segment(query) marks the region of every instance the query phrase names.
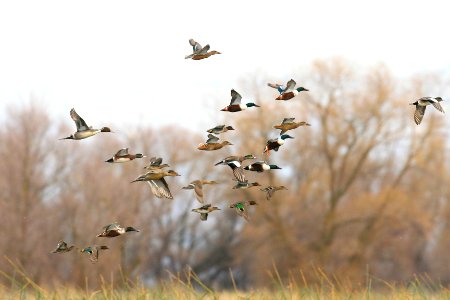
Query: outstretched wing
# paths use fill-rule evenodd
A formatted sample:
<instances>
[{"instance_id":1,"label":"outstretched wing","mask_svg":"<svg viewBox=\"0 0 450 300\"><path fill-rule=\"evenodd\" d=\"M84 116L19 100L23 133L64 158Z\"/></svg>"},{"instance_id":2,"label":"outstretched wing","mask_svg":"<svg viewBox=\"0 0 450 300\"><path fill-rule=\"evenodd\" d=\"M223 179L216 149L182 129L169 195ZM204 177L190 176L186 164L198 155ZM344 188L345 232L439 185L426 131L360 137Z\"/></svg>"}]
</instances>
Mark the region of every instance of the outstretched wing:
<instances>
[{"instance_id":1,"label":"outstretched wing","mask_svg":"<svg viewBox=\"0 0 450 300\"><path fill-rule=\"evenodd\" d=\"M208 217L208 213L201 213L200 216L200 218L202 221L206 221Z\"/></svg>"},{"instance_id":2,"label":"outstretched wing","mask_svg":"<svg viewBox=\"0 0 450 300\"><path fill-rule=\"evenodd\" d=\"M240 94L233 89L231 91L231 98L232 96L230 104L231 105L241 104L241 100L242 98Z\"/></svg>"},{"instance_id":3,"label":"outstretched wing","mask_svg":"<svg viewBox=\"0 0 450 300\"><path fill-rule=\"evenodd\" d=\"M436 109L443 113L444 113L444 111L442 107L439 102L436 101L435 103L433 100L432 104Z\"/></svg>"},{"instance_id":4,"label":"outstretched wing","mask_svg":"<svg viewBox=\"0 0 450 300\"><path fill-rule=\"evenodd\" d=\"M119 157L128 155L128 148L124 148L122 149L121 149L114 155L117 156Z\"/></svg>"},{"instance_id":5,"label":"outstretched wing","mask_svg":"<svg viewBox=\"0 0 450 300\"><path fill-rule=\"evenodd\" d=\"M88 130L89 128L85 121L79 116L73 108L70 111L70 115L74 122L75 122L77 129L78 132Z\"/></svg>"},{"instance_id":6,"label":"outstretched wing","mask_svg":"<svg viewBox=\"0 0 450 300\"><path fill-rule=\"evenodd\" d=\"M421 106L417 105L414 114L414 119L416 124L419 125L421 122L423 118L426 108L426 106Z\"/></svg>"},{"instance_id":7,"label":"outstretched wing","mask_svg":"<svg viewBox=\"0 0 450 300\"><path fill-rule=\"evenodd\" d=\"M160 158L152 157L150 160L150 165L153 166L159 166L162 162L162 158Z\"/></svg>"},{"instance_id":8,"label":"outstretched wing","mask_svg":"<svg viewBox=\"0 0 450 300\"><path fill-rule=\"evenodd\" d=\"M199 183L195 185L194 186L194 190L196 198L199 202L203 204L204 203L203 194L203 190L202 185L203 184ZM202 208L206 208L210 206L210 204L202 207Z\"/></svg>"},{"instance_id":9,"label":"outstretched wing","mask_svg":"<svg viewBox=\"0 0 450 300\"><path fill-rule=\"evenodd\" d=\"M244 174L244 171L240 163L236 161L231 161L233 162L229 162L228 165L232 169L234 177L239 181L241 182L245 182L247 181Z\"/></svg>"},{"instance_id":10,"label":"outstretched wing","mask_svg":"<svg viewBox=\"0 0 450 300\"><path fill-rule=\"evenodd\" d=\"M206 142L207 144L216 143L219 141L219 138L211 134L208 134L208 138Z\"/></svg>"},{"instance_id":11,"label":"outstretched wing","mask_svg":"<svg viewBox=\"0 0 450 300\"><path fill-rule=\"evenodd\" d=\"M198 54L202 55L207 53L209 51L210 47L210 46L208 43L207 45L202 48L202 49L198 51Z\"/></svg>"},{"instance_id":12,"label":"outstretched wing","mask_svg":"<svg viewBox=\"0 0 450 300\"><path fill-rule=\"evenodd\" d=\"M285 88L284 92L289 92L294 90L296 83L293 79L292 79L288 81L286 85L286 90Z\"/></svg>"},{"instance_id":13,"label":"outstretched wing","mask_svg":"<svg viewBox=\"0 0 450 300\"><path fill-rule=\"evenodd\" d=\"M193 53L195 54L199 52L202 48L202 47L199 43L192 39L190 39L189 42L190 44L193 48Z\"/></svg>"},{"instance_id":14,"label":"outstretched wing","mask_svg":"<svg viewBox=\"0 0 450 300\"><path fill-rule=\"evenodd\" d=\"M167 183L163 177L162 179L158 180L150 180L149 183L150 186L153 194L157 197L160 198L164 197L169 199L173 199L173 197L171 193Z\"/></svg>"},{"instance_id":15,"label":"outstretched wing","mask_svg":"<svg viewBox=\"0 0 450 300\"><path fill-rule=\"evenodd\" d=\"M295 118L284 118L282 122L282 124L290 124L294 123Z\"/></svg>"}]
</instances>

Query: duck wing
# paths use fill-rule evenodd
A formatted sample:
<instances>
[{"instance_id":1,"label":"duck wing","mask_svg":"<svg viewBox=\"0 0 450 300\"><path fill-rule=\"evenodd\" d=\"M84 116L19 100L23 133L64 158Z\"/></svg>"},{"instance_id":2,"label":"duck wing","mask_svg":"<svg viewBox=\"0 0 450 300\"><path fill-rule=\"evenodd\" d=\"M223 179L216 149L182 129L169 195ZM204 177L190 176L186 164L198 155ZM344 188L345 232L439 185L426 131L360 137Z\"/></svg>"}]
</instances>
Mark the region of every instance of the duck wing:
<instances>
[{"instance_id":1,"label":"duck wing","mask_svg":"<svg viewBox=\"0 0 450 300\"><path fill-rule=\"evenodd\" d=\"M231 91L231 98L232 96L231 100L230 105L242 104L241 103L242 96L237 92L233 89Z\"/></svg>"},{"instance_id":2,"label":"duck wing","mask_svg":"<svg viewBox=\"0 0 450 300\"><path fill-rule=\"evenodd\" d=\"M237 180L241 182L245 182L247 181L244 174L244 171L240 163L236 161L231 161L233 162L229 162L228 165L232 170L234 176Z\"/></svg>"},{"instance_id":3,"label":"duck wing","mask_svg":"<svg viewBox=\"0 0 450 300\"><path fill-rule=\"evenodd\" d=\"M122 149L121 149L114 155L119 157L123 156L128 155L128 148L124 148Z\"/></svg>"},{"instance_id":4,"label":"duck wing","mask_svg":"<svg viewBox=\"0 0 450 300\"><path fill-rule=\"evenodd\" d=\"M153 194L157 197L160 198L164 197L169 199L173 199L173 197L171 193L167 183L164 178L157 180L153 180L149 181L150 186Z\"/></svg>"},{"instance_id":5,"label":"duck wing","mask_svg":"<svg viewBox=\"0 0 450 300\"><path fill-rule=\"evenodd\" d=\"M190 39L189 42L190 44L193 48L193 53L195 54L199 52L202 48L202 46L197 42L193 39Z\"/></svg>"},{"instance_id":6,"label":"duck wing","mask_svg":"<svg viewBox=\"0 0 450 300\"><path fill-rule=\"evenodd\" d=\"M423 118L426 108L426 106L422 106L416 105L416 109L414 113L414 119L416 124L419 125L421 122Z\"/></svg>"},{"instance_id":7,"label":"duck wing","mask_svg":"<svg viewBox=\"0 0 450 300\"><path fill-rule=\"evenodd\" d=\"M210 47L210 46L208 43L207 45L200 49L197 54L203 55L207 53L209 51Z\"/></svg>"},{"instance_id":8,"label":"duck wing","mask_svg":"<svg viewBox=\"0 0 450 300\"><path fill-rule=\"evenodd\" d=\"M296 82L292 79L291 79L287 82L285 90L283 91L284 93L287 92L293 91L296 85Z\"/></svg>"},{"instance_id":9,"label":"duck wing","mask_svg":"<svg viewBox=\"0 0 450 300\"><path fill-rule=\"evenodd\" d=\"M153 166L159 166L162 162L162 158L160 158L152 157L150 160L150 165Z\"/></svg>"},{"instance_id":10,"label":"duck wing","mask_svg":"<svg viewBox=\"0 0 450 300\"><path fill-rule=\"evenodd\" d=\"M284 118L282 122L282 124L290 124L294 123L295 118Z\"/></svg>"},{"instance_id":11,"label":"duck wing","mask_svg":"<svg viewBox=\"0 0 450 300\"><path fill-rule=\"evenodd\" d=\"M432 104L437 110L443 113L444 113L444 111L442 107L438 101L434 102L436 101L433 101Z\"/></svg>"},{"instance_id":12,"label":"duck wing","mask_svg":"<svg viewBox=\"0 0 450 300\"><path fill-rule=\"evenodd\" d=\"M83 119L78 115L74 109L73 107L70 111L70 115L72 119L75 123L77 128L77 132L84 131L90 129L89 127Z\"/></svg>"},{"instance_id":13,"label":"duck wing","mask_svg":"<svg viewBox=\"0 0 450 300\"><path fill-rule=\"evenodd\" d=\"M194 185L194 191L196 198L199 202L203 204L204 202L203 195L203 191L202 184L200 183ZM206 208L210 206L210 204L202 207L202 208Z\"/></svg>"},{"instance_id":14,"label":"duck wing","mask_svg":"<svg viewBox=\"0 0 450 300\"><path fill-rule=\"evenodd\" d=\"M219 139L219 138L211 134L208 134L208 138L206 142L208 144L214 143L218 143Z\"/></svg>"}]
</instances>

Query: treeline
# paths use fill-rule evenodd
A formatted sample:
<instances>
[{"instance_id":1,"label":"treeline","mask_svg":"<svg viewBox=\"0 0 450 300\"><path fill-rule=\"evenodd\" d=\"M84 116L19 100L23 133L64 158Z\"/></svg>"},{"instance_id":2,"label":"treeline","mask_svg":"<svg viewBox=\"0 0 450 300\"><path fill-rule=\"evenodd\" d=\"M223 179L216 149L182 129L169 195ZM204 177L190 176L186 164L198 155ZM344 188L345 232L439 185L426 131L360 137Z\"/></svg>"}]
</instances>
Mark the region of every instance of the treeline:
<instances>
[{"instance_id":1,"label":"treeline","mask_svg":"<svg viewBox=\"0 0 450 300\"><path fill-rule=\"evenodd\" d=\"M217 116L236 129L223 135L235 145L213 152L201 152L195 147L206 138L206 133L191 132L179 126L157 128L142 126L114 134L106 134L82 141L58 141L75 128L66 115L55 119L36 103L21 106L11 105L0 124L0 210L2 214L0 252L23 268L34 281L43 285L64 284L85 287L87 277L90 286L96 286L100 279L121 283L123 278L136 279L151 284L191 269L206 283L216 287L231 287L230 268L240 289L265 286L272 280L267 272L276 266L282 279L301 271L307 280L314 280L317 268L337 277L362 282L368 273L387 281L405 281L426 272L432 279L446 284L450 284L450 238L449 167L446 116L429 109L420 127L413 122L413 107L407 104L422 96L445 96L447 80L434 75L398 80L383 65L361 71L346 60L328 60L315 62L310 69L291 76L311 91L286 102L274 102L274 90L264 86L268 78L258 74L243 82L239 92L263 106L254 110L231 114L217 112ZM311 122L311 127L301 127L289 133L296 138L288 141L277 153L272 151L269 161L284 168L260 174L247 174L248 179L264 185L285 185L289 190L279 192L268 202L260 189L233 190L232 172L228 167L213 165L228 154L254 154L261 158L266 139L278 135L272 126L286 117ZM118 165L103 162L122 147L151 156L161 156L181 177L167 179L175 200L155 198L145 183L129 183L144 171L146 159ZM199 178L220 181L220 185L205 187L206 201L223 208L203 222L190 210L198 205L192 192L180 188ZM103 243L112 248L103 253L98 263L93 265L86 257L73 252L59 255L49 253L60 239L82 246ZM106 240L95 238L103 226L114 221L141 229L139 233ZM258 205L250 208L250 221L246 222L227 207L230 203L244 199L257 201ZM1 258L0 270L13 275L15 271L7 259Z\"/></svg>"}]
</instances>

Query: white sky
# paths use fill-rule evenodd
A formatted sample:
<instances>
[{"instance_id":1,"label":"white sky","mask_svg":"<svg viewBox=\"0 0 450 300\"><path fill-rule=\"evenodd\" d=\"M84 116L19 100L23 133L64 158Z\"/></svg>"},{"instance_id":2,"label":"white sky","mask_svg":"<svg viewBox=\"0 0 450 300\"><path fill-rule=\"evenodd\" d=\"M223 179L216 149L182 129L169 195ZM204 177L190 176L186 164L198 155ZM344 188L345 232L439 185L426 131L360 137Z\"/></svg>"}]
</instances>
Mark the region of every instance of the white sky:
<instances>
[{"instance_id":1,"label":"white sky","mask_svg":"<svg viewBox=\"0 0 450 300\"><path fill-rule=\"evenodd\" d=\"M286 81L299 66L307 67L314 59L341 56L366 66L384 61L395 74L402 76L424 71L450 71L449 21L450 5L448 1L246 1L94 1L0 1L0 114L8 103L27 100L31 93L42 99L54 116L69 118L69 111L73 106L90 125L125 124L143 123L153 125L180 123L186 127L197 128L202 124L216 125L209 110L226 106L229 102L230 88L238 88L240 79L259 70L270 75L270 79ZM212 49L224 53L201 61L184 60L184 56L192 51L188 39L193 38L203 45L209 43ZM218 107L215 102L197 114L187 113L190 109L223 98L223 102Z\"/></svg>"}]
</instances>

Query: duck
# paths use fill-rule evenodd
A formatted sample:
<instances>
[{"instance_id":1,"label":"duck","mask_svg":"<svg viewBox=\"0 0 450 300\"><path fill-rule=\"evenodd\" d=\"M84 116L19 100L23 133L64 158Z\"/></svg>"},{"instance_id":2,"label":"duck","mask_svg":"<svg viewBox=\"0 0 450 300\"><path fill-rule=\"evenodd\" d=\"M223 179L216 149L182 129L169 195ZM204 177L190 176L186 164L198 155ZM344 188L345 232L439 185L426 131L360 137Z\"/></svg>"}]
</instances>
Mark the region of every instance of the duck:
<instances>
[{"instance_id":1,"label":"duck","mask_svg":"<svg viewBox=\"0 0 450 300\"><path fill-rule=\"evenodd\" d=\"M250 200L245 200L247 201L238 202L234 203L229 206L230 208L234 208L238 215L242 217L247 221L249 221L249 219L247 211L247 207L251 205L256 205L258 204L254 201Z\"/></svg>"},{"instance_id":2,"label":"duck","mask_svg":"<svg viewBox=\"0 0 450 300\"><path fill-rule=\"evenodd\" d=\"M210 205L212 204L206 204L199 208L195 208L191 210L194 212L196 212L200 214L200 220L202 221L206 221L208 217L208 214L216 210L220 210L220 208L213 206Z\"/></svg>"},{"instance_id":3,"label":"duck","mask_svg":"<svg viewBox=\"0 0 450 300\"><path fill-rule=\"evenodd\" d=\"M244 110L247 108L252 107L260 107L260 106L255 104L255 103L250 102L245 104L241 104L241 102L242 98L240 94L233 89L231 91L231 96L232 98L230 104L226 107L220 111L236 112Z\"/></svg>"},{"instance_id":4,"label":"duck","mask_svg":"<svg viewBox=\"0 0 450 300\"><path fill-rule=\"evenodd\" d=\"M234 176L237 180L241 182L245 182L246 181L243 168L242 167L242 162L248 159L253 159L257 158L254 155L250 154L249 155L241 156L229 156L223 159L219 162L214 165L228 165L232 170Z\"/></svg>"},{"instance_id":5,"label":"duck","mask_svg":"<svg viewBox=\"0 0 450 300\"><path fill-rule=\"evenodd\" d=\"M237 182L233 189L245 189L250 188L256 186L262 186L257 182L249 183L248 180L243 181L243 182L236 180Z\"/></svg>"},{"instance_id":6,"label":"duck","mask_svg":"<svg viewBox=\"0 0 450 300\"><path fill-rule=\"evenodd\" d=\"M303 91L310 91L304 87L300 87L296 88L295 89L296 83L293 79L291 79L287 82L286 87L278 84L268 84L269 86L277 89L280 94L275 100L289 100L293 98Z\"/></svg>"},{"instance_id":7,"label":"duck","mask_svg":"<svg viewBox=\"0 0 450 300\"><path fill-rule=\"evenodd\" d=\"M181 188L184 189L193 189L197 200L201 203L204 204L203 193L203 185L212 184L216 184L219 182L207 180L194 180L186 186Z\"/></svg>"},{"instance_id":8,"label":"duck","mask_svg":"<svg viewBox=\"0 0 450 300\"><path fill-rule=\"evenodd\" d=\"M270 150L278 151L279 147L283 145L284 144L286 139L291 139L295 138L287 134L282 134L277 138L268 140L266 144L266 146L263 152L269 156L270 156Z\"/></svg>"},{"instance_id":9,"label":"duck","mask_svg":"<svg viewBox=\"0 0 450 300\"><path fill-rule=\"evenodd\" d=\"M149 170L162 169L167 167L171 167L167 164L162 164L163 159L161 158L152 157L148 165L143 168Z\"/></svg>"},{"instance_id":10,"label":"duck","mask_svg":"<svg viewBox=\"0 0 450 300\"><path fill-rule=\"evenodd\" d=\"M233 145L232 143L227 141L223 141L219 143L219 138L211 134L209 134L206 143L198 144L200 145L196 148L199 150L210 151L218 150L228 145Z\"/></svg>"},{"instance_id":11,"label":"duck","mask_svg":"<svg viewBox=\"0 0 450 300\"><path fill-rule=\"evenodd\" d=\"M64 241L62 240L58 242L57 247L50 253L64 253L69 252L74 249L75 246L74 245L68 246L68 244Z\"/></svg>"},{"instance_id":12,"label":"duck","mask_svg":"<svg viewBox=\"0 0 450 300\"><path fill-rule=\"evenodd\" d=\"M122 163L131 161L137 158L141 158L145 157L144 155L139 153L135 154L129 154L128 152L128 148L122 148L111 158L105 161L105 162L112 163Z\"/></svg>"},{"instance_id":13,"label":"duck","mask_svg":"<svg viewBox=\"0 0 450 300\"><path fill-rule=\"evenodd\" d=\"M131 182L146 181L149 185L152 192L156 197L161 198L166 197L164 198L173 199L173 197L166 181L164 178L166 176L181 176L173 170L166 171L161 169L151 169L146 173L140 176Z\"/></svg>"},{"instance_id":14,"label":"duck","mask_svg":"<svg viewBox=\"0 0 450 300\"><path fill-rule=\"evenodd\" d=\"M222 54L219 52L214 50L212 51L208 51L210 50L210 46L208 43L207 45L203 47L197 42L193 39L190 39L189 42L190 44L193 48L193 53L189 55L185 56L185 59L199 60L207 58L213 55L220 54Z\"/></svg>"},{"instance_id":15,"label":"duck","mask_svg":"<svg viewBox=\"0 0 450 300\"><path fill-rule=\"evenodd\" d=\"M109 249L109 247L104 245L95 245L93 246L89 246L80 250L81 253L85 253L89 254L89 259L94 263L98 261L100 251Z\"/></svg>"},{"instance_id":16,"label":"duck","mask_svg":"<svg viewBox=\"0 0 450 300\"><path fill-rule=\"evenodd\" d=\"M283 169L276 165L270 164L268 164L264 161L258 161L246 166L244 169L245 170L259 172L259 173L262 172L274 169Z\"/></svg>"},{"instance_id":17,"label":"duck","mask_svg":"<svg viewBox=\"0 0 450 300\"><path fill-rule=\"evenodd\" d=\"M418 126L421 122L423 118L426 108L427 105L432 105L439 111L443 113L445 113L442 107L439 102L443 101L444 100L440 97L423 97L410 104L411 105L415 105L414 120Z\"/></svg>"},{"instance_id":18,"label":"duck","mask_svg":"<svg viewBox=\"0 0 450 300\"><path fill-rule=\"evenodd\" d=\"M280 135L284 134L285 133L290 130L295 129L301 126L312 126L308 123L303 121L299 122L294 122L295 118L284 118L281 124L274 125L273 128L281 130Z\"/></svg>"},{"instance_id":19,"label":"duck","mask_svg":"<svg viewBox=\"0 0 450 300\"><path fill-rule=\"evenodd\" d=\"M260 189L262 191L266 192L266 200L270 200L270 199L276 191L282 190L286 190L288 189L284 186L268 186L268 187Z\"/></svg>"},{"instance_id":20,"label":"duck","mask_svg":"<svg viewBox=\"0 0 450 300\"><path fill-rule=\"evenodd\" d=\"M127 232L139 232L139 230L138 230L133 227L123 227L117 223L115 221L115 223L107 225L103 228L103 232L97 235L97 237L106 237L110 238L118 236L126 233Z\"/></svg>"},{"instance_id":21,"label":"duck","mask_svg":"<svg viewBox=\"0 0 450 300\"><path fill-rule=\"evenodd\" d=\"M231 126L223 125L218 125L213 128L207 130L208 133L214 134L218 134L226 132L230 130L234 130L235 129Z\"/></svg>"},{"instance_id":22,"label":"duck","mask_svg":"<svg viewBox=\"0 0 450 300\"><path fill-rule=\"evenodd\" d=\"M72 119L75 123L76 125L77 131L69 136L61 139L60 140L70 139L75 140L79 140L87 138L95 135L101 132L111 132L110 128L108 127L103 127L100 129L94 129L90 126L88 126L84 120L77 114L74 108L73 107L70 111L70 115Z\"/></svg>"}]
</instances>

